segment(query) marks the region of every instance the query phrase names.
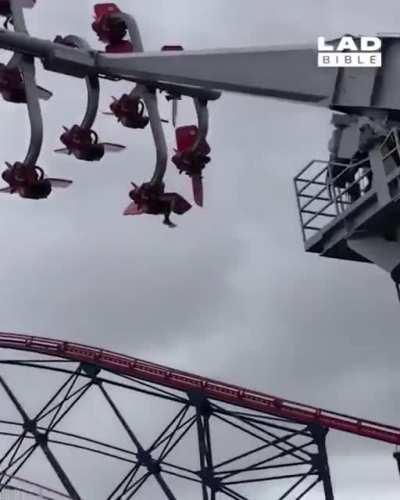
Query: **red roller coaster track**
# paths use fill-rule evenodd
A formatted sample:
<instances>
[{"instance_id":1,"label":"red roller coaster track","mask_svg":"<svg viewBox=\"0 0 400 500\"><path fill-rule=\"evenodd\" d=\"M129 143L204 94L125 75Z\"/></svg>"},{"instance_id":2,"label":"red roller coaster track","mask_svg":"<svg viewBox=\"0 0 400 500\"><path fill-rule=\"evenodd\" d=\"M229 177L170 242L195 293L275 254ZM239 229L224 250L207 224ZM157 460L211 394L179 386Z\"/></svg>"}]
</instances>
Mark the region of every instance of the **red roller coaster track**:
<instances>
[{"instance_id":1,"label":"red roller coaster track","mask_svg":"<svg viewBox=\"0 0 400 500\"><path fill-rule=\"evenodd\" d=\"M321 426L396 445L400 445L400 428L368 420L313 407L274 396L213 380L113 352L76 343L33 336L8 333L0 333L0 348L8 348L38 353L90 364L94 364L103 369L116 373L126 375L181 391L194 391L201 392L205 397L245 408L307 424L314 423Z\"/></svg>"}]
</instances>

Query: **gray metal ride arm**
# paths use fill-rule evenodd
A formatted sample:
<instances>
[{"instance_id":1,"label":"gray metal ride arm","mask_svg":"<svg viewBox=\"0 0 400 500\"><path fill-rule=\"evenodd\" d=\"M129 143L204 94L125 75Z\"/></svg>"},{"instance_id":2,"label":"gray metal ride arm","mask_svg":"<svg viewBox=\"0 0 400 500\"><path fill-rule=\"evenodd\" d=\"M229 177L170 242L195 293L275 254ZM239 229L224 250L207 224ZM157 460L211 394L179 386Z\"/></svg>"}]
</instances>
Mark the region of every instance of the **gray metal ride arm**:
<instances>
[{"instance_id":1,"label":"gray metal ride arm","mask_svg":"<svg viewBox=\"0 0 400 500\"><path fill-rule=\"evenodd\" d=\"M87 96L87 104L85 114L81 123L81 127L88 130L92 129L98 113L100 94L100 90L99 79L97 75L91 75L86 76ZM90 51L92 50L89 44L82 38L73 35L69 35L64 38L64 43L69 44L78 48Z\"/></svg>"},{"instance_id":2,"label":"gray metal ride arm","mask_svg":"<svg viewBox=\"0 0 400 500\"><path fill-rule=\"evenodd\" d=\"M20 60L16 57L12 57L12 62L18 62L19 67L22 72L24 81L31 132L29 148L23 163L26 165L36 165L41 149L43 141L43 122L38 91L35 78L35 62L33 57L24 53ZM23 8L24 2L11 2L11 8L14 26L16 33L21 36L29 37L26 26L23 13Z\"/></svg>"},{"instance_id":3,"label":"gray metal ride arm","mask_svg":"<svg viewBox=\"0 0 400 500\"><path fill-rule=\"evenodd\" d=\"M157 95L158 94L144 85L137 84L131 93L131 95L137 94L142 97L146 106L153 138L156 150L156 163L153 175L150 182L153 186L162 183L166 171L168 160L168 149L166 140L159 111ZM129 37L134 48L138 53L142 53L144 49L143 43L140 32L135 19L131 16L125 13L119 13L114 16L121 19L125 22L128 29Z\"/></svg>"},{"instance_id":4,"label":"gray metal ride arm","mask_svg":"<svg viewBox=\"0 0 400 500\"><path fill-rule=\"evenodd\" d=\"M317 47L301 46L174 52L148 52L125 55L110 55L84 49L67 47L53 42L17 33L0 30L0 48L40 58L46 69L60 73L82 78L92 74L100 74L141 83L185 85L267 96L329 107L370 107L378 109L400 109L400 95L395 91L400 85L400 39L393 37L383 38L383 55L385 73L379 68L322 68L317 66Z\"/></svg>"},{"instance_id":5,"label":"gray metal ride arm","mask_svg":"<svg viewBox=\"0 0 400 500\"><path fill-rule=\"evenodd\" d=\"M108 55L83 49L67 47L50 41L0 29L0 48L39 57L46 69L64 74L82 78L90 74L97 73L143 83L166 83L186 85L239 92L249 94L256 94L313 103L328 104L335 82L336 70L329 68L316 68L316 51L312 48L299 47L286 49L282 48L231 49L227 50L151 53L147 52L125 55ZM299 75L296 79L292 78L293 74Z\"/></svg>"}]
</instances>

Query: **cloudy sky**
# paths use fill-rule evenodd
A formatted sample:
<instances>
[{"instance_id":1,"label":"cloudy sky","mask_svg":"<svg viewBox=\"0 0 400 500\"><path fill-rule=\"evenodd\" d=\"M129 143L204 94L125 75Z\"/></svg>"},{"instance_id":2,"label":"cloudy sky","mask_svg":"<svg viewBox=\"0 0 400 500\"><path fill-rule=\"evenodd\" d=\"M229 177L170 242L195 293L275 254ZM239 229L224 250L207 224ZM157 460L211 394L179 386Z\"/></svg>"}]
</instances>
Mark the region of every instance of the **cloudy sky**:
<instances>
[{"instance_id":1,"label":"cloudy sky","mask_svg":"<svg viewBox=\"0 0 400 500\"><path fill-rule=\"evenodd\" d=\"M53 154L62 126L80 122L85 106L84 82L46 73L38 67L38 83L54 91L54 98L43 105L46 135L40 163L50 175L74 179L74 186L40 203L5 197L0 200L2 243L0 303L1 330L60 338L107 348L295 400L397 425L399 419L400 403L397 379L400 341L397 330L399 310L390 278L373 266L324 259L303 250L291 178L312 158L327 158L330 112L318 108L229 93L210 106L212 161L205 173L206 198L203 210L194 208L179 220L176 231L166 228L157 217L128 218L120 215L127 204L130 181L142 182L150 177L154 163L154 152L149 131L135 132L119 127L111 117L101 117L95 128L102 139L127 145L127 151L94 165ZM379 11L372 0L337 0L281 0L278 4L271 0L190 0L148 0L144 2L119 1L119 6L137 17L146 48L156 50L165 44L181 43L187 49L215 48L312 42L320 35L395 33L400 21L400 10L395 1L384 0ZM332 432L328 440L335 491L339 500L397 499L400 489L391 447ZM87 38L96 47L100 47L90 29L93 0L38 0L36 8L27 16L30 33L46 38L73 33ZM29 139L25 109L4 102L0 124L1 161L22 161ZM187 178L179 177L171 165L166 181L169 187L191 197ZM103 84L102 109L107 109L111 96L130 89L128 84ZM194 117L191 101L183 102L180 125L192 123ZM169 147L173 149L173 133L167 128ZM162 113L168 118L169 108L162 102Z\"/></svg>"}]
</instances>

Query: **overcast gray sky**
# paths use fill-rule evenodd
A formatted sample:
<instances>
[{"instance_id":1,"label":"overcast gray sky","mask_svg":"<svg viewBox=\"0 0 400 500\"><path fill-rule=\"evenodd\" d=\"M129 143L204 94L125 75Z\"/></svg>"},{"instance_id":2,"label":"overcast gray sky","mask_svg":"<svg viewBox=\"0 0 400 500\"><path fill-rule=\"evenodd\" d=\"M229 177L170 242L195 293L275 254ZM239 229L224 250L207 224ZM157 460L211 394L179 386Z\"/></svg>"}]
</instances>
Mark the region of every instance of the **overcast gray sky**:
<instances>
[{"instance_id":1,"label":"overcast gray sky","mask_svg":"<svg viewBox=\"0 0 400 500\"><path fill-rule=\"evenodd\" d=\"M101 117L96 127L102 139L127 144L127 152L106 158L99 164L89 165L70 158L53 155L62 126L77 123L83 115L84 82L38 71L38 83L54 91L53 99L44 104L46 138L39 164L50 174L74 179L73 187L39 203L5 197L0 200L2 238L0 308L1 330L42 335L96 345L292 399L393 424L399 424L398 356L400 343L397 328L400 311L389 276L371 266L325 259L304 253L291 179L312 158L326 159L330 113L313 107L227 93L210 107L212 160L205 173L205 208L195 209L176 221L180 227L170 231L155 217L122 218L131 180L139 182L149 179L155 160L149 131L136 133L118 126L112 118ZM119 0L118 5L138 19L146 49L156 50L166 43L180 43L187 49L315 42L318 35L331 36L347 33L368 34L397 31L400 19L398 2L386 0L378 5L373 0L328 0L251 0L247 2L236 0L149 0L142 2ZM339 500L398 499L400 489L391 447L332 433L328 439L335 490ZM44 38L75 33L100 48L90 28L93 0L38 0L36 8L27 16L31 33ZM3 103L0 125L1 161L21 160L29 140L25 108ZM174 167L170 167L167 185L191 197L187 178L177 176ZM112 93L118 95L130 88L127 84L104 84L101 109L107 109ZM180 125L193 121L192 104L184 101ZM168 129L169 147L173 147L173 133ZM167 117L170 109L162 102L163 115Z\"/></svg>"}]
</instances>

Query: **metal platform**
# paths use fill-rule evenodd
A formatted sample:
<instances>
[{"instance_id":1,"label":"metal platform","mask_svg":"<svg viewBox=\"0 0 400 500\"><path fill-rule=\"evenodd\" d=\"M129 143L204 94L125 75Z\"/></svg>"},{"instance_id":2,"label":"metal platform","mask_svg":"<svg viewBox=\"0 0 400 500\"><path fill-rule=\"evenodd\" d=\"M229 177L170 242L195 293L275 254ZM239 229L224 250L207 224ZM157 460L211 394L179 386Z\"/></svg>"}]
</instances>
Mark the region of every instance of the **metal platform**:
<instances>
[{"instance_id":1,"label":"metal platform","mask_svg":"<svg viewBox=\"0 0 400 500\"><path fill-rule=\"evenodd\" d=\"M383 234L390 231L395 225L400 213L400 152L399 129L395 128L391 130L382 145L372 150L369 156L355 162L341 162L314 160L308 163L295 178L294 182L303 239L306 251L316 253L328 257L366 262L371 262L368 258L354 251L348 244L349 238L359 234L379 232Z\"/></svg>"}]
</instances>

